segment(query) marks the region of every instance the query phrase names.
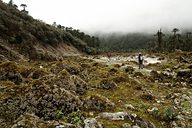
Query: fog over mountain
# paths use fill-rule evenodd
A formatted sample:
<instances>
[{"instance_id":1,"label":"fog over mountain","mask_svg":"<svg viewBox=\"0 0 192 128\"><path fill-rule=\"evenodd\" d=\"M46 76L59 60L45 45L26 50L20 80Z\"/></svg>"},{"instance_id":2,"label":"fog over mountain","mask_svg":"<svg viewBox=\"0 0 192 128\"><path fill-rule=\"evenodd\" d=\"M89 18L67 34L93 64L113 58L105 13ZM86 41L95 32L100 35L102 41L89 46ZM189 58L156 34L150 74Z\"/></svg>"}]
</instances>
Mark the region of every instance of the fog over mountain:
<instances>
[{"instance_id":1,"label":"fog over mountain","mask_svg":"<svg viewBox=\"0 0 192 128\"><path fill-rule=\"evenodd\" d=\"M13 0L14 3L18 5L21 10L20 5L21 3L27 4L28 7L26 8L29 12L29 14L36 18L44 21L51 24L55 21L57 23L66 26L70 26L77 29L88 32L148 32L146 33L156 32L157 29L162 28L170 32L172 28L176 27L180 29L187 29L192 27L192 7L191 9L192 1L190 0L53 0L30 0L32 1L24 0ZM9 0L2 0L5 2L9 2Z\"/></svg>"}]
</instances>

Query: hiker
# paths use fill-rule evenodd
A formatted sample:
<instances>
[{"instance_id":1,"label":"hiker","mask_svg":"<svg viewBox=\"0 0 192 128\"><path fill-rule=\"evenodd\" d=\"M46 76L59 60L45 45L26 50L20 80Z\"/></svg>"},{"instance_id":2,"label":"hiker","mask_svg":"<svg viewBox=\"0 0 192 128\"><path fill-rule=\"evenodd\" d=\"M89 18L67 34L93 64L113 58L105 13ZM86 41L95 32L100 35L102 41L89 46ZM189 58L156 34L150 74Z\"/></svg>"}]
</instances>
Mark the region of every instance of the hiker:
<instances>
[{"instance_id":1,"label":"hiker","mask_svg":"<svg viewBox=\"0 0 192 128\"><path fill-rule=\"evenodd\" d=\"M139 53L138 60L139 65L139 69L143 69L143 63L144 59L141 53Z\"/></svg>"},{"instance_id":2,"label":"hiker","mask_svg":"<svg viewBox=\"0 0 192 128\"><path fill-rule=\"evenodd\" d=\"M110 52L107 52L107 56L110 60L111 54Z\"/></svg>"}]
</instances>

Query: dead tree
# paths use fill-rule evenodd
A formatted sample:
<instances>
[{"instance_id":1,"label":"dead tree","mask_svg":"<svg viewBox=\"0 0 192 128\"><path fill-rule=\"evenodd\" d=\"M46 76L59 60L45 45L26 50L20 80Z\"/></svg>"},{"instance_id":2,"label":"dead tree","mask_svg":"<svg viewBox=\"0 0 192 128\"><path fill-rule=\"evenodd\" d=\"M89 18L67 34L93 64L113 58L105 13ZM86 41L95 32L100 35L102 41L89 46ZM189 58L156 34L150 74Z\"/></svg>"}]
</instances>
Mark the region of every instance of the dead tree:
<instances>
[{"instance_id":1,"label":"dead tree","mask_svg":"<svg viewBox=\"0 0 192 128\"><path fill-rule=\"evenodd\" d=\"M158 45L158 49L161 51L163 47L162 48L163 36L164 36L166 35L162 33L161 29L159 30L158 31L155 36L157 36Z\"/></svg>"}]
</instances>

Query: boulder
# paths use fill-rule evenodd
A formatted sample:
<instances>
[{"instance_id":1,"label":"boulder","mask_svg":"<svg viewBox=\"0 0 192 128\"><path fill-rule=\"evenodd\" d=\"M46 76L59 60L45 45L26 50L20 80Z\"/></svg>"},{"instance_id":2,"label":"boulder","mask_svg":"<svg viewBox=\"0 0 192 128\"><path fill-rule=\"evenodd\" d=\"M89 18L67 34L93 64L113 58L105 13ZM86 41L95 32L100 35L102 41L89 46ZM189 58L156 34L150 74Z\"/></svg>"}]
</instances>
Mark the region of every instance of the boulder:
<instances>
[{"instance_id":1,"label":"boulder","mask_svg":"<svg viewBox=\"0 0 192 128\"><path fill-rule=\"evenodd\" d=\"M103 79L97 86L97 88L106 89L113 89L117 88L117 84L116 83L112 81L107 79Z\"/></svg>"},{"instance_id":2,"label":"boulder","mask_svg":"<svg viewBox=\"0 0 192 128\"><path fill-rule=\"evenodd\" d=\"M128 120L136 124L136 126L144 128L156 128L156 127L153 123L146 121L139 117L135 114L129 114L126 112L119 112L113 113L103 112L105 113L100 113L98 116L98 118L102 118L114 120ZM128 125L128 128L129 128L130 125Z\"/></svg>"},{"instance_id":3,"label":"boulder","mask_svg":"<svg viewBox=\"0 0 192 128\"><path fill-rule=\"evenodd\" d=\"M139 117L136 117L134 121L137 125L138 126L142 128L156 128L156 126L151 122L145 120Z\"/></svg>"},{"instance_id":4,"label":"boulder","mask_svg":"<svg viewBox=\"0 0 192 128\"><path fill-rule=\"evenodd\" d=\"M104 118L114 120L125 120L126 117L129 116L127 112L119 112L113 113L103 112L105 113L100 113L98 116L98 118Z\"/></svg>"},{"instance_id":5,"label":"boulder","mask_svg":"<svg viewBox=\"0 0 192 128\"><path fill-rule=\"evenodd\" d=\"M84 120L84 124L85 124L84 128L102 128L104 127L100 124L102 123L96 122L98 121L94 118L88 118Z\"/></svg>"},{"instance_id":6,"label":"boulder","mask_svg":"<svg viewBox=\"0 0 192 128\"><path fill-rule=\"evenodd\" d=\"M130 124L128 123L124 123L122 126L122 128L132 128Z\"/></svg>"},{"instance_id":7,"label":"boulder","mask_svg":"<svg viewBox=\"0 0 192 128\"><path fill-rule=\"evenodd\" d=\"M92 96L88 96L84 101L84 108L88 109L89 110L103 111L105 110L112 109L114 107L114 103L112 102L108 99L107 98L100 95L90 95Z\"/></svg>"},{"instance_id":8,"label":"boulder","mask_svg":"<svg viewBox=\"0 0 192 128\"><path fill-rule=\"evenodd\" d=\"M125 72L131 74L136 70L131 66L127 66L125 69Z\"/></svg>"},{"instance_id":9,"label":"boulder","mask_svg":"<svg viewBox=\"0 0 192 128\"><path fill-rule=\"evenodd\" d=\"M131 110L136 111L137 110L133 105L129 104L125 104L125 108Z\"/></svg>"}]
</instances>

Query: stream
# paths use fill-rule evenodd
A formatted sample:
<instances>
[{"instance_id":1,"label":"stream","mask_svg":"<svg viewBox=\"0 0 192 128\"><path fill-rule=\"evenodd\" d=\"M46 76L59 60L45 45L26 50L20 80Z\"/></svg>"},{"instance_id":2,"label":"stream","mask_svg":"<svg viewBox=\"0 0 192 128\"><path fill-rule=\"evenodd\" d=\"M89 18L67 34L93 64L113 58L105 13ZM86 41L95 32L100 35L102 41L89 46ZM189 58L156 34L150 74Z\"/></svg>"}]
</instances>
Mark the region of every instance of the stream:
<instances>
[{"instance_id":1,"label":"stream","mask_svg":"<svg viewBox=\"0 0 192 128\"><path fill-rule=\"evenodd\" d=\"M120 67L123 68L127 68L125 67L129 66L133 67L137 72L137 70L143 72L150 72L153 70L145 68L145 66L149 65L150 64L155 64L163 62L161 60L160 61L158 57L144 56L143 55L144 59L144 68L139 70L138 67L137 62L138 64L138 56L133 55L131 56L124 56L118 55L120 56L114 56L110 57L104 56L100 56L94 57L96 56L90 56L86 58L89 59L90 59L100 63L103 63L109 65L116 65L114 64L124 65ZM131 65L130 63L131 61Z\"/></svg>"}]
</instances>

